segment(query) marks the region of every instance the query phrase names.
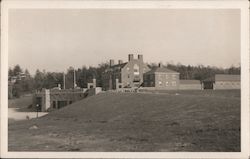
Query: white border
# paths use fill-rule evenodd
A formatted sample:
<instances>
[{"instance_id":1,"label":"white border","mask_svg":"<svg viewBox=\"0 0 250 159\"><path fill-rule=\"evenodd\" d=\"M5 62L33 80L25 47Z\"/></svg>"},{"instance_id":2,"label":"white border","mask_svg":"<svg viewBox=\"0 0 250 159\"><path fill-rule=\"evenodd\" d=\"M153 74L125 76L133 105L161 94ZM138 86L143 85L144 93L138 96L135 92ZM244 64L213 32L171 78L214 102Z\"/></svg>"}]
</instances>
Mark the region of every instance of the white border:
<instances>
[{"instance_id":1,"label":"white border","mask_svg":"<svg viewBox=\"0 0 250 159\"><path fill-rule=\"evenodd\" d=\"M43 158L248 158L249 156L249 11L248 9L249 5L248 1L3 1L1 5L1 56L1 124L1 158L32 158L36 157ZM8 143L7 138L8 134L7 115L8 110L7 107L8 103L7 99L8 93L7 94L8 60L8 10L13 8L34 9L42 8L59 9L102 8L116 8L120 9L133 8L149 8L182 9L186 8L193 9L241 9L241 67L242 71L241 76L242 81L241 86L242 89L241 94L241 152L228 152L230 153L218 152L214 153L210 152L149 152L144 153L138 152L128 152L130 153L122 152L8 152L7 149Z\"/></svg>"}]
</instances>

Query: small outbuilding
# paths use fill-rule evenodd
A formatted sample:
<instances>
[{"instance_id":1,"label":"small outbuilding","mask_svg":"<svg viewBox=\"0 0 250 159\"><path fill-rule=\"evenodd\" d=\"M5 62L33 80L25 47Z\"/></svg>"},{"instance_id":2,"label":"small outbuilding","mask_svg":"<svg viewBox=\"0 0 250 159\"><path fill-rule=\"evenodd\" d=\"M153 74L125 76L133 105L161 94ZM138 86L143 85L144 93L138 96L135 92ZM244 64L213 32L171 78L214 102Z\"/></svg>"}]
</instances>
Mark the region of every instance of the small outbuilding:
<instances>
[{"instance_id":1,"label":"small outbuilding","mask_svg":"<svg viewBox=\"0 0 250 159\"><path fill-rule=\"evenodd\" d=\"M208 78L204 80L202 80L202 85L204 90L209 89L214 89L215 78L213 77L209 77L211 78Z\"/></svg>"}]
</instances>

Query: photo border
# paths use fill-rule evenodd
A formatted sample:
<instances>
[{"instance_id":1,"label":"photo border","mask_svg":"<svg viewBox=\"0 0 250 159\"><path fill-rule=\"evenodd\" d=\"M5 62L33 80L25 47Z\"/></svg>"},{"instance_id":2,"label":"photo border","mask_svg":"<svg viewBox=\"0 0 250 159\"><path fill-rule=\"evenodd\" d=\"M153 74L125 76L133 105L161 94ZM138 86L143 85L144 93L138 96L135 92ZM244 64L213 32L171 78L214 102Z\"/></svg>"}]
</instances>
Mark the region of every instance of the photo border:
<instances>
[{"instance_id":1,"label":"photo border","mask_svg":"<svg viewBox=\"0 0 250 159\"><path fill-rule=\"evenodd\" d=\"M4 158L37 158L35 157L44 158L248 158L249 156L249 2L247 1L38 1L16 1L2 1L1 6L1 80L0 78L1 86L1 130L1 157ZM116 9L169 9L241 9L241 90L241 152L8 152L8 86L8 13L9 9L99 9L97 8Z\"/></svg>"}]
</instances>

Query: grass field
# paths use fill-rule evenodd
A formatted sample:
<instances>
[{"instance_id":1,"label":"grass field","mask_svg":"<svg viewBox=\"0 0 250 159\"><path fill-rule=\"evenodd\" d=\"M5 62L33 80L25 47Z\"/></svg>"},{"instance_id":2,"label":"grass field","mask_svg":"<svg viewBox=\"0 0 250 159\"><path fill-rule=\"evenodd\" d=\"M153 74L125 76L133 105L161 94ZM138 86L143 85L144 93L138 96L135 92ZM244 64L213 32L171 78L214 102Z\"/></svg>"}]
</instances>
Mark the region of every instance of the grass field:
<instances>
[{"instance_id":1,"label":"grass field","mask_svg":"<svg viewBox=\"0 0 250 159\"><path fill-rule=\"evenodd\" d=\"M15 108L19 110L17 111L32 111L32 110L28 108L31 104L32 106L32 95L30 94L23 96L19 98L16 98L8 100L8 108Z\"/></svg>"},{"instance_id":2,"label":"grass field","mask_svg":"<svg viewBox=\"0 0 250 159\"><path fill-rule=\"evenodd\" d=\"M153 151L166 151L219 152L240 151L240 90L228 91L211 91L174 91L154 93L104 93L84 99L62 109L50 113L38 119L34 119L27 121L20 121L9 124L9 151L123 151L128 152L138 151L142 152Z\"/></svg>"}]
</instances>

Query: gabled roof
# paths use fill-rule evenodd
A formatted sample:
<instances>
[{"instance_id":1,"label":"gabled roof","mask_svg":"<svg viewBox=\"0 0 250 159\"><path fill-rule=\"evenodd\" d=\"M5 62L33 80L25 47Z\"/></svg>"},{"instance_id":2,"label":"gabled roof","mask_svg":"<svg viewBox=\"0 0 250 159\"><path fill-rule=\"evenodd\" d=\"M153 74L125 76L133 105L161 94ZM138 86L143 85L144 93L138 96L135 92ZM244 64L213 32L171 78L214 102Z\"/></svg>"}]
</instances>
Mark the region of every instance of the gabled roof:
<instances>
[{"instance_id":1,"label":"gabled roof","mask_svg":"<svg viewBox=\"0 0 250 159\"><path fill-rule=\"evenodd\" d=\"M215 81L240 81L240 75L236 75L226 74L216 74L215 77Z\"/></svg>"},{"instance_id":2,"label":"gabled roof","mask_svg":"<svg viewBox=\"0 0 250 159\"><path fill-rule=\"evenodd\" d=\"M200 84L200 81L198 80L180 80L180 84Z\"/></svg>"},{"instance_id":3,"label":"gabled roof","mask_svg":"<svg viewBox=\"0 0 250 159\"><path fill-rule=\"evenodd\" d=\"M154 68L148 72L145 73L148 74L152 74L157 72L158 73L176 73L180 74L177 72L164 67L156 67L158 68Z\"/></svg>"},{"instance_id":4,"label":"gabled roof","mask_svg":"<svg viewBox=\"0 0 250 159\"><path fill-rule=\"evenodd\" d=\"M123 68L127 63L126 61L125 63L117 64L110 67L111 68L119 67Z\"/></svg>"}]
</instances>

